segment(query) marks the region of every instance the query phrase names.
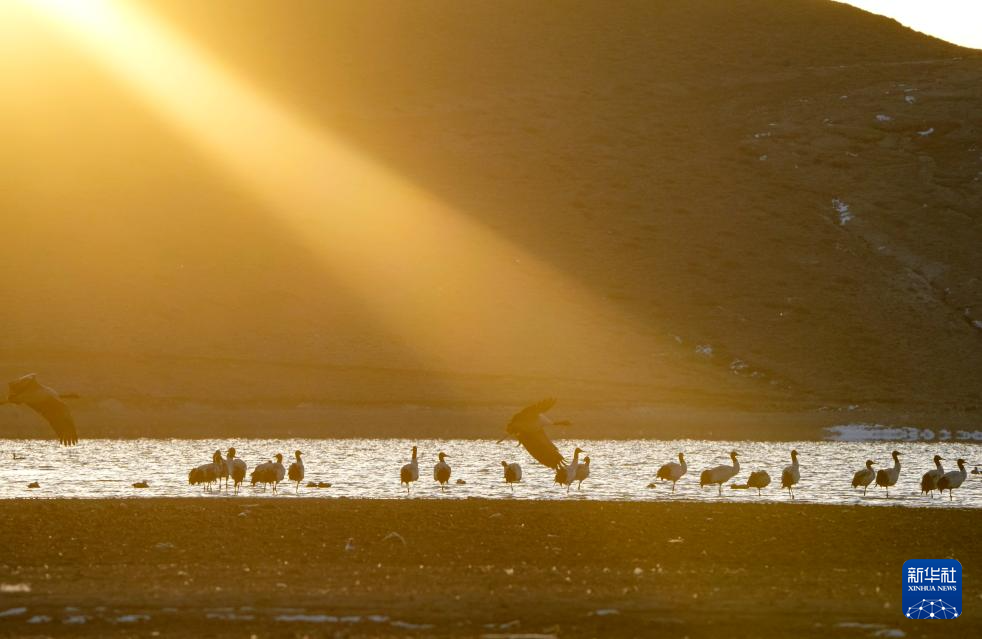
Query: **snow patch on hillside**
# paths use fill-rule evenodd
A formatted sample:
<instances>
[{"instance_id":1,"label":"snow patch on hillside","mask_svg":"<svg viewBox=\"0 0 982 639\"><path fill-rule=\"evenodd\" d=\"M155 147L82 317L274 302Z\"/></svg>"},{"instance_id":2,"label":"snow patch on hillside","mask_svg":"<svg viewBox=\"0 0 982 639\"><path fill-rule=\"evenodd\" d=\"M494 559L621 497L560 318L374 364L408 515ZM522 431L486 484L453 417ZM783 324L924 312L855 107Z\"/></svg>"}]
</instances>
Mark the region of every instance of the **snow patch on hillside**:
<instances>
[{"instance_id":1,"label":"snow patch on hillside","mask_svg":"<svg viewBox=\"0 0 982 639\"><path fill-rule=\"evenodd\" d=\"M958 430L953 432L947 429L934 430L930 428L908 427L891 427L878 424L857 423L825 427L826 440L833 441L853 442L866 441L951 441L982 441L982 431L976 430L972 431Z\"/></svg>"},{"instance_id":2,"label":"snow patch on hillside","mask_svg":"<svg viewBox=\"0 0 982 639\"><path fill-rule=\"evenodd\" d=\"M840 225L844 225L853 220L854 216L849 205L845 202L837 198L833 198L832 203L833 209L838 213Z\"/></svg>"}]
</instances>

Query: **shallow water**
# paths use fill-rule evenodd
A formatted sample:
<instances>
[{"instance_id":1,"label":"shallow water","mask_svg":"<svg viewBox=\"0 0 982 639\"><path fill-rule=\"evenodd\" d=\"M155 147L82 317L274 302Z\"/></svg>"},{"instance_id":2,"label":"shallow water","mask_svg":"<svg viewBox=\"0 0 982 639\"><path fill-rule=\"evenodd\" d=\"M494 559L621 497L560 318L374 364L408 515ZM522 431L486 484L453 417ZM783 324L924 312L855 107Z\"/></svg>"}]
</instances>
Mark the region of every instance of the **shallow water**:
<instances>
[{"instance_id":1,"label":"shallow water","mask_svg":"<svg viewBox=\"0 0 982 639\"><path fill-rule=\"evenodd\" d=\"M48 440L0 440L0 498L227 497L222 491L208 492L186 483L190 468L210 461L213 450L234 446L250 468L281 451L289 465L294 449L303 450L307 481L331 482L331 488L315 489L301 485L299 498L405 498L406 491L399 483L399 468L409 461L411 445L419 446L420 480L412 489L412 498L575 499L630 501L669 500L718 501L788 501L787 494L780 489L781 468L790 463L789 451L793 446L800 452L801 482L796 490L797 502L942 507L982 507L982 475L970 475L951 500L919 496L920 476L932 467L934 453L946 458L946 470L954 469L953 460L963 457L970 468L982 463L982 444L957 442L752 442L628 440L556 441L568 458L577 444L591 456L591 475L579 491L575 487L569 492L553 483L553 471L540 466L516 444L481 440L320 439L316 440L84 440L78 447L64 448ZM767 469L773 481L759 498L755 491L724 488L720 497L715 487L700 489L697 479L702 469L729 462L728 450L740 451L742 470L734 481L745 482L750 470ZM887 497L882 489L870 488L868 496L850 486L852 476L868 458L890 466L890 452L895 448L903 454L900 480ZM647 489L661 463L676 461L677 452L684 451L690 470L672 494L671 483ZM432 478L432 468L439 450L446 452L454 473L450 485L443 494ZM503 481L500 460L519 461L525 477L513 492ZM245 484L239 496L296 499L294 488L282 485L278 494ZM132 482L148 480L149 489L133 489ZM41 483L38 489L26 488L33 480ZM464 478L466 485L453 483Z\"/></svg>"}]
</instances>

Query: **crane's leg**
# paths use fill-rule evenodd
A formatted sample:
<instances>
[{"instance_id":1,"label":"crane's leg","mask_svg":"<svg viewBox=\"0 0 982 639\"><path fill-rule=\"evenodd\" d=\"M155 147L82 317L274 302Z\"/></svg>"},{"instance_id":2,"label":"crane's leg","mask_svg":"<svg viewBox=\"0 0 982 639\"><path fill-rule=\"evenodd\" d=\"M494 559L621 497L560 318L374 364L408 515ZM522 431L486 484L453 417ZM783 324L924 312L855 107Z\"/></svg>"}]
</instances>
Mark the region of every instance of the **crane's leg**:
<instances>
[{"instance_id":1,"label":"crane's leg","mask_svg":"<svg viewBox=\"0 0 982 639\"><path fill-rule=\"evenodd\" d=\"M675 491L676 486L676 482L674 480L673 482L672 493L676 492Z\"/></svg>"},{"instance_id":2,"label":"crane's leg","mask_svg":"<svg viewBox=\"0 0 982 639\"><path fill-rule=\"evenodd\" d=\"M722 494L721 487L721 483L719 483L718 486L718 495L721 496Z\"/></svg>"}]
</instances>

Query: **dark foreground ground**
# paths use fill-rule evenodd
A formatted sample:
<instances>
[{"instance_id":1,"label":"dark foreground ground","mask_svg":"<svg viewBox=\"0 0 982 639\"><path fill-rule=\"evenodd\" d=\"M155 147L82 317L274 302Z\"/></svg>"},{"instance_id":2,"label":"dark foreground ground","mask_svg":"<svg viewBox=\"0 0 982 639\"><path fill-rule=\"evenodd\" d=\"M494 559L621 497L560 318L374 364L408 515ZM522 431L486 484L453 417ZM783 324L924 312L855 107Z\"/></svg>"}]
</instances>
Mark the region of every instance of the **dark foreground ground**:
<instances>
[{"instance_id":1,"label":"dark foreground ground","mask_svg":"<svg viewBox=\"0 0 982 639\"><path fill-rule=\"evenodd\" d=\"M248 637L465 635L470 636L827 636L858 637L979 636L982 631L982 514L978 511L824 506L632 503L460 501L254 501L228 500L0 501L0 634L26 636L239 636ZM964 614L958 621L906 621L901 612L901 567L906 558L958 558L964 569Z\"/></svg>"}]
</instances>

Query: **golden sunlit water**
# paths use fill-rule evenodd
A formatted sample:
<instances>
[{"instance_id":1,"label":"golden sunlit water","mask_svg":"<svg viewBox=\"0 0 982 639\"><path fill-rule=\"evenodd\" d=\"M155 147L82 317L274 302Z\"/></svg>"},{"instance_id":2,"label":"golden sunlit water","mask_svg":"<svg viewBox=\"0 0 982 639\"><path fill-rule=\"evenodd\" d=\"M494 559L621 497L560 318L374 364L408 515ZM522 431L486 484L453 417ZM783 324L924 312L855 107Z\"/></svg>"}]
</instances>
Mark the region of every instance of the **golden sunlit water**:
<instances>
[{"instance_id":1,"label":"golden sunlit water","mask_svg":"<svg viewBox=\"0 0 982 639\"><path fill-rule=\"evenodd\" d=\"M556 441L568 459L577 444L591 457L591 477L569 491L553 483L553 472L533 462L521 448L488 440L303 439L291 440L84 440L77 448L63 449L48 441L0 440L0 498L55 498L228 497L224 491L209 492L186 482L190 468L209 462L212 451L233 446L250 468L280 452L287 467L298 449L304 453L306 475L299 494L285 481L277 493L248 485L241 487L239 499L406 498L406 492L399 482L399 467L408 462L412 445L419 447L420 480L412 486L411 499L516 499L644 501L659 500L727 502L789 501L780 487L780 475L792 446L800 452L801 482L796 489L796 502L848 505L880 505L922 507L982 507L982 476L970 476L951 500L919 495L921 474L933 467L933 454L946 458L946 470L955 470L954 459L982 460L982 444L953 442L768 442L688 440ZM715 487L699 488L699 472L709 467L729 462L728 451L740 452L742 470L731 483L745 482L751 470L767 470L773 481L758 498L756 491L724 488L720 497ZM900 479L888 498L882 489L870 488L866 497L849 486L853 475L869 459L891 465L890 452L895 449L902 453ZM660 465L675 460L679 451L684 452L690 469L672 494L670 483L647 489ZM442 493L431 474L439 451L445 452L452 469L451 485ZM501 460L521 463L525 475L513 492L502 480ZM319 489L305 487L308 481L330 483L332 487ZM146 479L150 488L136 489L130 485ZM42 486L38 489L26 488L34 480Z\"/></svg>"}]
</instances>

